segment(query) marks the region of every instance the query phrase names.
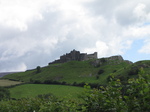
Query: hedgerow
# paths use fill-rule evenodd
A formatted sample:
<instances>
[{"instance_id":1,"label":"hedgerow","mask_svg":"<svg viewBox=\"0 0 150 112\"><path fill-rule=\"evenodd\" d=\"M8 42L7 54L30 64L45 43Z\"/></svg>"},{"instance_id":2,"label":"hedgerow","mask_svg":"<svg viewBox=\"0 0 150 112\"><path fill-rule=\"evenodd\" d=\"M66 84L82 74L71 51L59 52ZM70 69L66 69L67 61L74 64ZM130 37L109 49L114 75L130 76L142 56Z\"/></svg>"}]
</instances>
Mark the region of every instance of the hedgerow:
<instances>
[{"instance_id":1,"label":"hedgerow","mask_svg":"<svg viewBox=\"0 0 150 112\"><path fill-rule=\"evenodd\" d=\"M0 102L0 112L149 112L150 108L150 76L148 75L142 75L144 74L142 70L141 71L138 78L133 78L128 80L127 84L122 84L120 80L118 79L114 80L114 76L111 76L109 84L106 86L101 86L100 89L91 89L91 88L88 84L84 85L85 89L84 93L79 97L82 98L82 103L77 100L72 100L57 98L51 94L47 95L39 95L38 97L34 98L26 98L18 100L4 100Z\"/></svg>"}]
</instances>

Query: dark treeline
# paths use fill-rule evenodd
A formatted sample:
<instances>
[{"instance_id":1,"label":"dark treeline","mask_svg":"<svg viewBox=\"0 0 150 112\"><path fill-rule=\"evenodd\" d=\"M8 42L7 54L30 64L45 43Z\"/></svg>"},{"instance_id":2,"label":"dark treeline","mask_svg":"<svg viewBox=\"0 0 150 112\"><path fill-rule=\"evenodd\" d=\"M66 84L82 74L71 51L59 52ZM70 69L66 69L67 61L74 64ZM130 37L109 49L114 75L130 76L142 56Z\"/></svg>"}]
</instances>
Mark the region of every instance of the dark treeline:
<instances>
[{"instance_id":1,"label":"dark treeline","mask_svg":"<svg viewBox=\"0 0 150 112\"><path fill-rule=\"evenodd\" d=\"M46 80L43 82L39 81L41 80L34 80L36 81L31 80L33 81L29 83L36 84L47 84L60 85L67 85L71 86L84 87L84 85L85 85L88 83L82 82L79 83L75 82L71 84L68 83L64 81L60 82L55 80ZM97 83L89 83L87 84L92 88L99 88L100 86L104 86L106 85L102 85Z\"/></svg>"}]
</instances>

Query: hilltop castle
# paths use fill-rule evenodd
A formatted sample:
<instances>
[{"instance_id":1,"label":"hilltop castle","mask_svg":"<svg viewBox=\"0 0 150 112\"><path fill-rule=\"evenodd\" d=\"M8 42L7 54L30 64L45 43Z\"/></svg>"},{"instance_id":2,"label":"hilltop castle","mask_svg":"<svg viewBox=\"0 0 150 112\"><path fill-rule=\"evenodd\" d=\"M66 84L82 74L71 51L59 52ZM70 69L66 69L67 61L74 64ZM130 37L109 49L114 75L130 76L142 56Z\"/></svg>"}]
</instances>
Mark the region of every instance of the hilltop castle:
<instances>
[{"instance_id":1,"label":"hilltop castle","mask_svg":"<svg viewBox=\"0 0 150 112\"><path fill-rule=\"evenodd\" d=\"M75 50L71 51L71 52L64 55L60 56L60 59L54 61L48 64L60 63L64 63L70 61L76 60L77 61L82 61L92 59L97 59L97 52L92 53L94 54L81 53L78 51Z\"/></svg>"}]
</instances>

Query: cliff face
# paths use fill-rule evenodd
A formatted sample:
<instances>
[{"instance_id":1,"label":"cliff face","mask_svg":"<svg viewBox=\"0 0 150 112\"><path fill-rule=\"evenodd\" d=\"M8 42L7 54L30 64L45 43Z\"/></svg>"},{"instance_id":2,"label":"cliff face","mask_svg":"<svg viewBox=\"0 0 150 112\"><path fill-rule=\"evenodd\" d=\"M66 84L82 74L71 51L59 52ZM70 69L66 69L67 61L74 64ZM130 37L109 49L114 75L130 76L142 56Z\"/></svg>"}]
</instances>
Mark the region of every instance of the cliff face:
<instances>
[{"instance_id":1,"label":"cliff face","mask_svg":"<svg viewBox=\"0 0 150 112\"><path fill-rule=\"evenodd\" d=\"M60 59L54 61L48 64L60 63L64 63L70 61L76 60L77 61L82 61L92 59L97 59L97 52L93 53L94 54L81 53L78 51L75 50L71 51L71 52L64 55L60 56Z\"/></svg>"}]
</instances>

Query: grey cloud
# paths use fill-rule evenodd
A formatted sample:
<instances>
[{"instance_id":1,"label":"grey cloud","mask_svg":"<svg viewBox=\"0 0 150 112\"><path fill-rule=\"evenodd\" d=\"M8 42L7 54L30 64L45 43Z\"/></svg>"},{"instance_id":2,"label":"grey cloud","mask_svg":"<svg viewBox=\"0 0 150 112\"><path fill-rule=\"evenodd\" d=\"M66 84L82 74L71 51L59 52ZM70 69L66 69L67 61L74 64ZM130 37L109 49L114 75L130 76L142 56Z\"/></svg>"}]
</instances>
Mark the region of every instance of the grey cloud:
<instances>
[{"instance_id":1,"label":"grey cloud","mask_svg":"<svg viewBox=\"0 0 150 112\"><path fill-rule=\"evenodd\" d=\"M38 65L42 65L46 64L47 66L48 61L51 60L50 55L52 48L48 48L51 47L53 47L51 41L51 39L50 40L49 46L47 45L43 42L45 38L51 38L51 36L53 37L54 33L58 32L57 31L57 29L55 29L50 25L54 25L57 17L55 15L51 14L52 15L47 14L45 15L50 17L45 17L46 20L40 21L36 21L28 26L28 30L23 32L17 31L18 30L13 31L13 29L7 28L0 28L2 29L0 35L1 33L0 42L0 58L1 64L0 71L5 71L9 69L11 70L15 69L15 65L17 67L20 62L25 63L26 66L27 64L27 69L32 68L33 68ZM16 62L19 62L17 65Z\"/></svg>"},{"instance_id":2,"label":"grey cloud","mask_svg":"<svg viewBox=\"0 0 150 112\"><path fill-rule=\"evenodd\" d=\"M133 8L125 7L121 9L116 12L116 19L119 24L123 26L130 25L132 25L137 22L137 19L133 13Z\"/></svg>"},{"instance_id":3,"label":"grey cloud","mask_svg":"<svg viewBox=\"0 0 150 112\"><path fill-rule=\"evenodd\" d=\"M39 13L42 15L42 19L34 19L27 23L27 30L22 31L15 29L2 26L0 28L0 71L18 70L22 70L26 68L29 69L35 68L37 66L43 66L47 65L51 61L57 58L61 55L68 52L73 49L79 50L82 52L88 52L86 51L94 52L94 49L101 53L99 56L102 54L109 55L121 53L123 54L124 51L130 47L130 43L126 44L130 38L128 37L133 38L133 35L125 35L124 32L132 32L128 29L128 25L132 25L134 26L132 29L137 26L133 24L135 24L139 22L137 17L134 15L133 11L137 4L132 2L127 1L109 0L95 0L88 3L83 3L79 5L83 7L85 12L82 14L77 14L81 12L74 12L66 17L64 10L59 10L59 5L57 6L46 5L46 7ZM149 9L147 7L146 12L148 13ZM52 6L55 10L51 10Z\"/></svg>"},{"instance_id":4,"label":"grey cloud","mask_svg":"<svg viewBox=\"0 0 150 112\"><path fill-rule=\"evenodd\" d=\"M95 0L90 3L85 4L85 5L90 11L92 15L93 13L93 16L97 16L102 15L107 19L111 19L113 17L114 11L115 11L117 7L121 5L121 3L125 2L121 0L122 1L114 0L109 1L111 0Z\"/></svg>"}]
</instances>

